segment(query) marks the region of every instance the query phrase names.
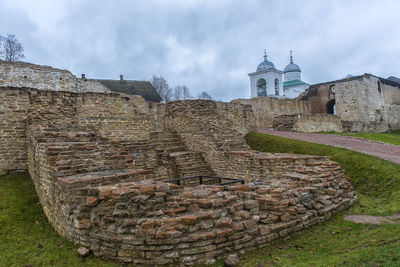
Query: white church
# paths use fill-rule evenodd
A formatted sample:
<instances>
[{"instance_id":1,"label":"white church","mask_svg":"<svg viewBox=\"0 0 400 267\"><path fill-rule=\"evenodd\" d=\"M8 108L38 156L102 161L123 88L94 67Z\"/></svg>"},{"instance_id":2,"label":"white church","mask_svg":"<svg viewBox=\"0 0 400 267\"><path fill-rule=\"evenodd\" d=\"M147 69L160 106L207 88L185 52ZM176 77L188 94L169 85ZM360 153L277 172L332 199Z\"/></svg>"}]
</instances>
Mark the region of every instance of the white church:
<instances>
[{"instance_id":1,"label":"white church","mask_svg":"<svg viewBox=\"0 0 400 267\"><path fill-rule=\"evenodd\" d=\"M248 74L250 78L251 98L263 96L286 98L294 98L298 96L310 86L308 83L301 81L301 68L293 62L292 50L290 53L290 63L285 67L283 71L276 69L274 64L267 59L266 53L264 50L264 61L259 64L256 72L250 73Z\"/></svg>"}]
</instances>

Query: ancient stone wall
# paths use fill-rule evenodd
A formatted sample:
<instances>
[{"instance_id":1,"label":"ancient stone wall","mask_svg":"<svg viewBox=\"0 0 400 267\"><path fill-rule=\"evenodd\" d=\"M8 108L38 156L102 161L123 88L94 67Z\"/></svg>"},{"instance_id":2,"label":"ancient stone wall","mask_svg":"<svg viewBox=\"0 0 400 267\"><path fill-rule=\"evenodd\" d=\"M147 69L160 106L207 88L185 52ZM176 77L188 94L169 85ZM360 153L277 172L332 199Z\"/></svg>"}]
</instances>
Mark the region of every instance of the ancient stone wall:
<instances>
[{"instance_id":1,"label":"ancient stone wall","mask_svg":"<svg viewBox=\"0 0 400 267\"><path fill-rule=\"evenodd\" d=\"M22 90L14 89L6 90L2 89L0 92L0 173L3 173L7 170L27 170L27 158L26 153L27 149L26 142L26 135L27 113L29 106L29 95L27 90Z\"/></svg>"},{"instance_id":2,"label":"ancient stone wall","mask_svg":"<svg viewBox=\"0 0 400 267\"><path fill-rule=\"evenodd\" d=\"M9 62L0 60L0 86L17 87L29 87L41 90L67 91L78 92L110 92L110 90L100 83L94 80L83 79L79 79L70 72L68 71L45 66L22 62Z\"/></svg>"},{"instance_id":3,"label":"ancient stone wall","mask_svg":"<svg viewBox=\"0 0 400 267\"><path fill-rule=\"evenodd\" d=\"M309 104L305 101L294 99L282 99L266 97L256 97L258 98L246 99L242 99L234 100L230 103L237 103L251 105L252 107L256 122L256 128L271 128L274 118L283 115L291 115L303 113L310 113L310 109Z\"/></svg>"},{"instance_id":4,"label":"ancient stone wall","mask_svg":"<svg viewBox=\"0 0 400 267\"><path fill-rule=\"evenodd\" d=\"M30 157L40 163L32 175L41 203L50 222L60 234L77 243L89 247L95 255L137 264L154 265L172 264L177 265L209 264L233 251L241 251L282 238L329 218L333 212L346 208L354 202L356 198L351 186L338 165L325 157L282 154L277 155L254 152L224 152L224 164L229 167L223 170L226 175L237 178L244 178L252 184L225 186L214 185L182 186L154 181L151 170L137 170L130 168L131 155L120 145L101 141L95 134L81 130L69 131L50 129L38 132L32 128L29 145ZM81 168L93 167L85 171ZM86 164L80 164L84 161L91 161Z\"/></svg>"},{"instance_id":5,"label":"ancient stone wall","mask_svg":"<svg viewBox=\"0 0 400 267\"><path fill-rule=\"evenodd\" d=\"M310 132L343 132L343 123L338 116L329 114L299 114L295 115L282 115L274 118L273 125L273 129L281 131L287 131Z\"/></svg>"},{"instance_id":6,"label":"ancient stone wall","mask_svg":"<svg viewBox=\"0 0 400 267\"><path fill-rule=\"evenodd\" d=\"M178 101L162 105L150 105L141 98L118 94L80 93L14 88L0 88L0 94L6 101L0 102L0 118L5 120L1 141L0 159L2 164L13 162L20 168L28 168L46 217L57 232L78 244L86 246L97 256L145 265L187 265L212 263L230 253L240 251L281 238L329 218L333 212L346 208L357 200L352 188L338 165L327 157L280 154L268 154L250 151L244 139L246 133L256 128L255 115L251 105L200 100ZM246 185L210 185L219 178L200 185L200 179L185 180L179 185L162 180L194 176L214 176L245 179ZM13 157L11 161L3 161L4 154ZM16 139L8 132L17 132L21 135ZM8 165L0 165L3 170Z\"/></svg>"},{"instance_id":7,"label":"ancient stone wall","mask_svg":"<svg viewBox=\"0 0 400 267\"><path fill-rule=\"evenodd\" d=\"M400 84L399 87L396 87L385 84L381 84L380 86L381 86L383 92L384 98L384 104L387 105L400 105Z\"/></svg>"},{"instance_id":8,"label":"ancient stone wall","mask_svg":"<svg viewBox=\"0 0 400 267\"><path fill-rule=\"evenodd\" d=\"M400 115L397 111L397 107L400 102L400 88L387 84L386 80L369 74L364 75L336 81L311 86L300 98L310 103L310 109L312 114L324 113L328 113L329 109L329 101L334 101L336 115L340 118L350 131L369 132L381 132L398 129Z\"/></svg>"},{"instance_id":9,"label":"ancient stone wall","mask_svg":"<svg viewBox=\"0 0 400 267\"><path fill-rule=\"evenodd\" d=\"M224 151L249 149L244 139L244 135L249 132L255 130L255 125L254 114L250 105L245 105L237 103L225 103L206 100L191 100L187 101L178 101L166 103L164 123L166 128L175 130L180 136L188 149L195 151L202 152L213 170L217 170L222 169L216 165L222 164L221 159Z\"/></svg>"},{"instance_id":10,"label":"ancient stone wall","mask_svg":"<svg viewBox=\"0 0 400 267\"><path fill-rule=\"evenodd\" d=\"M343 132L342 124L341 119L337 116L329 114L301 114L298 115L293 128L295 131L302 132Z\"/></svg>"},{"instance_id":11,"label":"ancient stone wall","mask_svg":"<svg viewBox=\"0 0 400 267\"><path fill-rule=\"evenodd\" d=\"M94 129L103 137L116 141L128 140L133 141L148 140L150 128L153 124L150 117L148 103L139 96L130 96L113 93L109 94L85 93L80 94L69 92L46 91L26 88L15 88L8 87L0 89L0 133L0 171L10 170L27 169L26 143L27 139L27 123L37 128L79 126Z\"/></svg>"}]
</instances>

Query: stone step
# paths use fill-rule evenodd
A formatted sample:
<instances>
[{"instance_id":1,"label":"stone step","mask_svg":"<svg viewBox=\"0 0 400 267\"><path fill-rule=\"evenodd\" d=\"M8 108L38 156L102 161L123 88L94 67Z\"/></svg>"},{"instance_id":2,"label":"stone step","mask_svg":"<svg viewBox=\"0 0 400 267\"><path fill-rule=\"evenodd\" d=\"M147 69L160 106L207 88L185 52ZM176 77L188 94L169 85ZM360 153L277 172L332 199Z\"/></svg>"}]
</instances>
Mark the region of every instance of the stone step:
<instances>
[{"instance_id":1,"label":"stone step","mask_svg":"<svg viewBox=\"0 0 400 267\"><path fill-rule=\"evenodd\" d=\"M104 170L79 174L63 177L57 177L71 184L76 182L77 186L83 188L87 186L103 186L131 182L135 182L144 180L151 179L152 175L152 172L148 170L132 169L114 169L110 170Z\"/></svg>"}]
</instances>

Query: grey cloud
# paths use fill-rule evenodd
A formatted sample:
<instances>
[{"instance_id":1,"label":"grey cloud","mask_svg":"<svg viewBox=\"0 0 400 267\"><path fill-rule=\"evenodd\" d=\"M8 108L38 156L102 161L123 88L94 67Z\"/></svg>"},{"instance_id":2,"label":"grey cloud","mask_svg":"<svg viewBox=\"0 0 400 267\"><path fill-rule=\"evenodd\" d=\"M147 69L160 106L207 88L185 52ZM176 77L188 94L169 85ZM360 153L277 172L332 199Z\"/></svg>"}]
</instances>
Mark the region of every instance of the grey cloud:
<instances>
[{"instance_id":1,"label":"grey cloud","mask_svg":"<svg viewBox=\"0 0 400 267\"><path fill-rule=\"evenodd\" d=\"M117 79L122 72L129 79L150 79L153 74L163 75L171 85L187 84L194 95L206 89L216 99L228 100L240 97L249 97L249 81L247 73L255 71L265 49L277 68L282 69L288 62L289 50L294 50L294 61L301 67L304 81L314 83L341 78L348 74L358 74L369 72L385 77L392 75L398 76L400 32L400 19L397 14L400 4L396 1L355 1L231 1L227 0L221 1L124 1L7 1L0 4L0 33L15 33L25 47L26 61L68 69L77 75L85 72L89 77Z\"/></svg>"}]
</instances>

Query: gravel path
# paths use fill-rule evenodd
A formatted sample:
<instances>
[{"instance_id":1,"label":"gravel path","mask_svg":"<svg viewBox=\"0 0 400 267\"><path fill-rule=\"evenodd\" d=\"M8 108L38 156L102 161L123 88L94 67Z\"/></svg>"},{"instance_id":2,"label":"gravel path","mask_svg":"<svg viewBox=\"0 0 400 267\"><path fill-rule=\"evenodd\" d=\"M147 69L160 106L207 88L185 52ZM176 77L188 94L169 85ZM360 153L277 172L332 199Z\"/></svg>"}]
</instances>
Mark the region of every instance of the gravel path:
<instances>
[{"instance_id":1,"label":"gravel path","mask_svg":"<svg viewBox=\"0 0 400 267\"><path fill-rule=\"evenodd\" d=\"M400 146L358 138L352 137L329 134L321 134L303 133L284 131L277 131L272 129L260 128L257 132L293 139L322 144L334 146L356 151L370 155L376 156L380 158L400 164Z\"/></svg>"},{"instance_id":2,"label":"gravel path","mask_svg":"<svg viewBox=\"0 0 400 267\"><path fill-rule=\"evenodd\" d=\"M359 224L381 224L385 223L394 224L399 224L400 222L400 214L395 214L397 215L387 216L380 216L360 215L346 215L344 218L345 220Z\"/></svg>"}]
</instances>

